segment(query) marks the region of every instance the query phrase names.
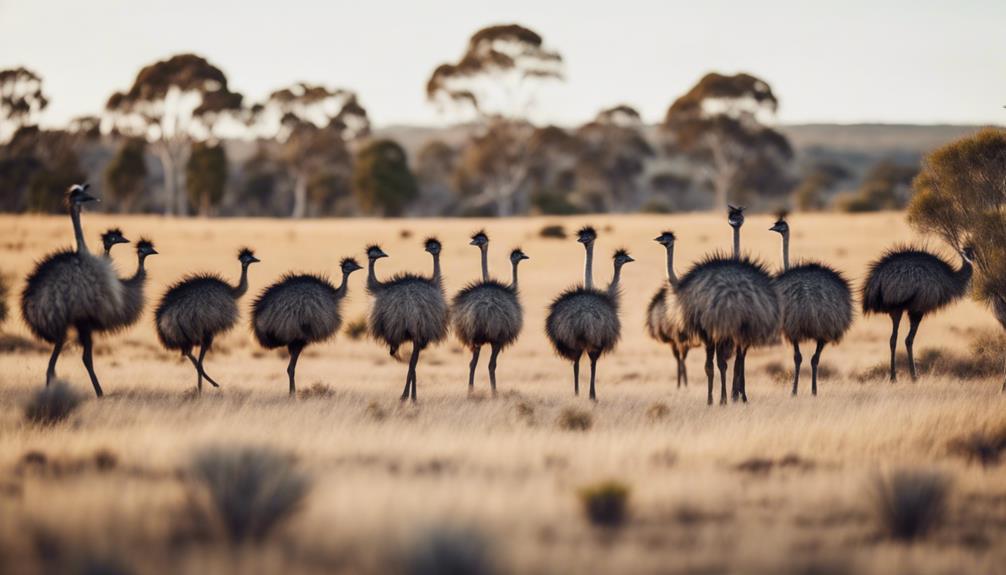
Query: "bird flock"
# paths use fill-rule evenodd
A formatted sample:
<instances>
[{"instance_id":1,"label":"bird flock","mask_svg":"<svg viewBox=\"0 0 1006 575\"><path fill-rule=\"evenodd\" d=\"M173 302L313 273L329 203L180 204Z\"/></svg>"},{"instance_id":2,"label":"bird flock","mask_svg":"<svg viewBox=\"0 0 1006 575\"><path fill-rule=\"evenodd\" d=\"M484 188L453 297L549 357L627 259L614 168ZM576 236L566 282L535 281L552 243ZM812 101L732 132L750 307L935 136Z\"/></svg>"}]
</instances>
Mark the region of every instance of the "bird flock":
<instances>
[{"instance_id":1,"label":"bird flock","mask_svg":"<svg viewBox=\"0 0 1006 575\"><path fill-rule=\"evenodd\" d=\"M685 361L690 349L704 346L708 404L713 404L717 370L720 384L719 402L726 405L728 361L734 361L729 398L746 403L745 361L748 351L784 340L794 347L792 395L798 394L803 342L813 342L811 393L817 396L818 368L823 348L840 342L853 322L853 288L841 272L822 262L803 261L790 265L790 227L783 213L769 230L780 234L782 253L781 270L775 273L740 249L744 208L729 206L728 222L733 231L733 251L716 251L700 258L679 278L674 267L675 233L665 230L654 240L666 250L666 279L646 306L646 329L651 338L670 347L677 364L677 387L689 385ZM372 337L387 346L392 357L404 360L399 351L410 348L402 401L417 401L417 368L422 350L445 340L451 331L470 354L468 389L472 393L482 348L489 345L488 375L493 396L497 393L496 367L500 353L519 339L525 321L518 283L518 266L529 258L519 247L510 251L511 277L509 283L492 278L488 264L489 236L483 230L472 235L470 243L481 251L481 276L448 300L441 271L441 242L431 237L423 245L432 258L432 275L402 273L380 280L375 266L388 255L377 244L368 246L366 289L372 300L367 327ZM147 238L136 242L137 268L131 277L119 278L109 256L114 246L129 242L117 228L102 234L103 252L95 255L87 246L81 220L82 207L96 200L85 185L72 186L65 197L77 246L48 254L28 276L21 298L21 314L33 335L53 346L46 373L46 386L56 378L56 364L72 330L82 347L82 360L97 396L104 394L93 365L93 336L125 330L139 320L145 305L146 259L158 253ZM964 297L972 276L973 248L966 246L957 250L962 262L956 267L937 254L915 246L892 247L870 265L860 293L863 314L888 314L892 319L890 379L895 382L898 329L904 314L909 316L909 331L905 340L910 376L916 379L913 344L923 317ZM556 354L572 363L574 395L580 395L580 361L586 353L590 363L589 398L597 401L597 360L614 350L623 331L619 314L622 266L635 261L624 248L613 252L611 281L604 287L595 284L593 270L597 232L590 226L578 230L577 240L585 248L583 280L562 292L549 304L544 330ZM342 325L341 305L347 294L350 275L363 267L352 257L340 261L341 281L337 288L322 275L288 274L263 290L252 304L251 330L263 349L287 348L289 393L295 397L297 361L306 346L333 338ZM249 267L260 261L248 247L239 252L240 275L234 284L215 274L194 274L178 280L161 296L154 313L156 333L164 348L178 352L193 364L197 391L201 392L204 381L219 387L203 365L215 339L235 326L240 318L238 302L249 290Z\"/></svg>"}]
</instances>

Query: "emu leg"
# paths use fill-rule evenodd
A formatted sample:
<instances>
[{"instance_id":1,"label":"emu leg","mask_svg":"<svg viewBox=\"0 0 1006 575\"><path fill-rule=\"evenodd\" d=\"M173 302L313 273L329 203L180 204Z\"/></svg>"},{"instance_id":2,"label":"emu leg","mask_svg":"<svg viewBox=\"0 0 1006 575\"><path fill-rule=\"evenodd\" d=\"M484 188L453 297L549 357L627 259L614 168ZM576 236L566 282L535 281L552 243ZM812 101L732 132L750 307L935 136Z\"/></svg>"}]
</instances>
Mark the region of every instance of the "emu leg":
<instances>
[{"instance_id":1,"label":"emu leg","mask_svg":"<svg viewBox=\"0 0 1006 575\"><path fill-rule=\"evenodd\" d=\"M93 343L90 330L78 330L78 336L83 349L83 353L82 357L83 363L87 370L97 397L103 397L103 392L93 367Z\"/></svg>"},{"instance_id":2,"label":"emu leg","mask_svg":"<svg viewBox=\"0 0 1006 575\"><path fill-rule=\"evenodd\" d=\"M689 350L686 346L681 353L681 370L684 387L688 388L687 363L687 357Z\"/></svg>"},{"instance_id":3,"label":"emu leg","mask_svg":"<svg viewBox=\"0 0 1006 575\"><path fill-rule=\"evenodd\" d=\"M892 321L892 334L890 340L890 380L892 383L897 381L896 370L896 351L898 331L903 312L900 311L890 313Z\"/></svg>"},{"instance_id":4,"label":"emu leg","mask_svg":"<svg viewBox=\"0 0 1006 575\"><path fill-rule=\"evenodd\" d=\"M411 382L410 398L413 404L417 402L417 372L416 370L422 345L414 344L409 366L409 371Z\"/></svg>"},{"instance_id":5,"label":"emu leg","mask_svg":"<svg viewBox=\"0 0 1006 575\"><path fill-rule=\"evenodd\" d=\"M595 384L596 368L596 364L600 354L599 352L590 352L588 354L590 361L591 374L590 375L590 380L589 399L596 402Z\"/></svg>"},{"instance_id":6,"label":"emu leg","mask_svg":"<svg viewBox=\"0 0 1006 575\"><path fill-rule=\"evenodd\" d=\"M820 356L826 344L825 340L818 340L817 343L815 352L811 359L812 375L812 395L817 396L817 391L818 366L819 364Z\"/></svg>"},{"instance_id":7,"label":"emu leg","mask_svg":"<svg viewBox=\"0 0 1006 575\"><path fill-rule=\"evenodd\" d=\"M1004 382L1001 390L1002 392L1006 392L1006 375L1004 375ZM1006 373L1006 359L1004 359L1004 373Z\"/></svg>"},{"instance_id":8,"label":"emu leg","mask_svg":"<svg viewBox=\"0 0 1006 575\"><path fill-rule=\"evenodd\" d=\"M205 342L200 347L200 352L199 352L197 369L200 371L202 378L207 380L212 386L219 388L220 386L217 382L206 373L204 366L204 359L212 344L212 338L203 341Z\"/></svg>"},{"instance_id":9,"label":"emu leg","mask_svg":"<svg viewBox=\"0 0 1006 575\"><path fill-rule=\"evenodd\" d=\"M917 379L916 365L915 365L913 349L914 341L916 334L923 317L921 314L913 313L909 313L910 329L905 341L907 351L910 373L913 382Z\"/></svg>"},{"instance_id":10,"label":"emu leg","mask_svg":"<svg viewBox=\"0 0 1006 575\"><path fill-rule=\"evenodd\" d=\"M290 356L290 359L287 371L289 379L289 393L290 397L295 397L296 393L295 375L296 367L299 357L304 348L304 344L298 342L289 345L288 348Z\"/></svg>"},{"instance_id":11,"label":"emu leg","mask_svg":"<svg viewBox=\"0 0 1006 575\"><path fill-rule=\"evenodd\" d=\"M707 405L713 405L713 395L715 371L714 368L714 360L716 348L713 343L707 341L705 346L706 348L706 354L705 369L708 385L708 390Z\"/></svg>"},{"instance_id":12,"label":"emu leg","mask_svg":"<svg viewBox=\"0 0 1006 575\"><path fill-rule=\"evenodd\" d=\"M744 347L742 348L738 347L737 352L737 358L735 362L735 373L739 383L739 390L740 398L743 403L747 403L748 399L746 395L746 355L748 348Z\"/></svg>"},{"instance_id":13,"label":"emu leg","mask_svg":"<svg viewBox=\"0 0 1006 575\"><path fill-rule=\"evenodd\" d=\"M727 403L726 372L728 367L728 361L723 346L716 346L716 360L720 375L721 390L720 397L720 405L726 405ZM711 397L711 390L710 392L710 399Z\"/></svg>"},{"instance_id":14,"label":"emu leg","mask_svg":"<svg viewBox=\"0 0 1006 575\"><path fill-rule=\"evenodd\" d=\"M491 387L491 390L493 397L497 397L496 376L497 359L501 349L499 345L494 343L495 344L491 344L491 355L488 367Z\"/></svg>"},{"instance_id":15,"label":"emu leg","mask_svg":"<svg viewBox=\"0 0 1006 575\"><path fill-rule=\"evenodd\" d=\"M197 392L201 393L202 388L203 372L200 368L199 361L197 358L192 355L192 348L188 348L183 351L183 355L188 358L193 365L195 370L197 371ZM201 348L200 353L202 356L204 348Z\"/></svg>"},{"instance_id":16,"label":"emu leg","mask_svg":"<svg viewBox=\"0 0 1006 575\"><path fill-rule=\"evenodd\" d=\"M49 386L56 377L56 365L57 361L65 342L65 336L59 339L55 342L52 354L49 361L46 376L46 386Z\"/></svg>"},{"instance_id":17,"label":"emu leg","mask_svg":"<svg viewBox=\"0 0 1006 575\"><path fill-rule=\"evenodd\" d=\"M797 396L798 392L798 387L800 372L802 361L802 356L798 341L793 341L794 355L793 357L794 361L794 375L792 391L792 396Z\"/></svg>"},{"instance_id":18,"label":"emu leg","mask_svg":"<svg viewBox=\"0 0 1006 575\"><path fill-rule=\"evenodd\" d=\"M577 396L579 395L579 365L580 357L578 356L576 360L574 360L573 364L574 386L574 395Z\"/></svg>"},{"instance_id":19,"label":"emu leg","mask_svg":"<svg viewBox=\"0 0 1006 575\"><path fill-rule=\"evenodd\" d=\"M677 379L676 384L679 389L682 385L682 369L681 357L678 349L672 345L672 350L674 357L676 361L677 374L676 375Z\"/></svg>"},{"instance_id":20,"label":"emu leg","mask_svg":"<svg viewBox=\"0 0 1006 575\"><path fill-rule=\"evenodd\" d=\"M475 373L477 366L480 354L481 346L477 346L473 348L472 357L469 367L470 367L469 379L468 383L469 393L472 393L474 386Z\"/></svg>"}]
</instances>

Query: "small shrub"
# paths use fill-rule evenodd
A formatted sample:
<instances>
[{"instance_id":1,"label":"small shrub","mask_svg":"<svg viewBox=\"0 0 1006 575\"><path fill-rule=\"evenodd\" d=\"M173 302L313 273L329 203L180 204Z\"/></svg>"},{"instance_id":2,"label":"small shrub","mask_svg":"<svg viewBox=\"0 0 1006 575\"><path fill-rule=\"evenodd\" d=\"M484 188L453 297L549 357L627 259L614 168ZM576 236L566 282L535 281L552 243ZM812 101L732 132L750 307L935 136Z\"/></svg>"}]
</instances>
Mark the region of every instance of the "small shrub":
<instances>
[{"instance_id":1,"label":"small shrub","mask_svg":"<svg viewBox=\"0 0 1006 575\"><path fill-rule=\"evenodd\" d=\"M387 413L383 407L376 401L371 401L368 405L365 411L366 415L376 421L382 421L387 418Z\"/></svg>"},{"instance_id":2,"label":"small shrub","mask_svg":"<svg viewBox=\"0 0 1006 575\"><path fill-rule=\"evenodd\" d=\"M667 417L670 413L670 409L663 401L650 405L646 412L647 418L653 421L658 421Z\"/></svg>"},{"instance_id":3,"label":"small shrub","mask_svg":"<svg viewBox=\"0 0 1006 575\"><path fill-rule=\"evenodd\" d=\"M334 396L334 390L327 385L321 382L314 382L308 388L298 392L298 396L302 399L329 398Z\"/></svg>"},{"instance_id":4,"label":"small shrub","mask_svg":"<svg viewBox=\"0 0 1006 575\"><path fill-rule=\"evenodd\" d=\"M109 471L118 466L118 456L112 451L108 449L100 449L94 453L93 459L95 467L100 471Z\"/></svg>"},{"instance_id":5,"label":"small shrub","mask_svg":"<svg viewBox=\"0 0 1006 575\"><path fill-rule=\"evenodd\" d=\"M559 224L550 224L542 227L539 232L539 236L542 238L553 239L567 239L567 234L565 228Z\"/></svg>"},{"instance_id":6,"label":"small shrub","mask_svg":"<svg viewBox=\"0 0 1006 575\"><path fill-rule=\"evenodd\" d=\"M585 515L592 524L603 527L612 528L621 526L628 518L629 508L630 488L621 482L611 480L581 488L578 493Z\"/></svg>"},{"instance_id":7,"label":"small shrub","mask_svg":"<svg viewBox=\"0 0 1006 575\"><path fill-rule=\"evenodd\" d=\"M367 320L365 316L359 316L359 317L347 323L345 330L346 336L355 341L362 339L367 335Z\"/></svg>"},{"instance_id":8,"label":"small shrub","mask_svg":"<svg viewBox=\"0 0 1006 575\"><path fill-rule=\"evenodd\" d=\"M25 406L24 413L26 419L33 423L41 425L54 425L67 419L79 406L83 401L83 397L64 381L58 380L36 392Z\"/></svg>"},{"instance_id":9,"label":"small shrub","mask_svg":"<svg viewBox=\"0 0 1006 575\"><path fill-rule=\"evenodd\" d=\"M402 239L408 239L412 237L413 236L413 232L409 229L405 228L402 228L399 233L399 237Z\"/></svg>"},{"instance_id":10,"label":"small shrub","mask_svg":"<svg viewBox=\"0 0 1006 575\"><path fill-rule=\"evenodd\" d=\"M298 470L289 456L269 448L255 447L232 447L217 446L202 449L194 455L188 470L192 480L190 498L193 513L205 523L218 526L232 543L259 542L300 508L310 489L310 479Z\"/></svg>"},{"instance_id":11,"label":"small shrub","mask_svg":"<svg viewBox=\"0 0 1006 575\"><path fill-rule=\"evenodd\" d=\"M524 399L516 404L515 409L518 417L530 424L533 424L535 417L535 410L533 405Z\"/></svg>"},{"instance_id":12,"label":"small shrub","mask_svg":"<svg viewBox=\"0 0 1006 575\"><path fill-rule=\"evenodd\" d=\"M587 431L592 427L593 423L592 415L588 412L575 408L571 407L563 410L560 415L558 421L560 428L569 431Z\"/></svg>"},{"instance_id":13,"label":"small shrub","mask_svg":"<svg viewBox=\"0 0 1006 575\"><path fill-rule=\"evenodd\" d=\"M500 572L488 540L476 530L438 527L427 531L409 548L401 559L403 567L402 571L411 575L493 575Z\"/></svg>"},{"instance_id":14,"label":"small shrub","mask_svg":"<svg viewBox=\"0 0 1006 575\"><path fill-rule=\"evenodd\" d=\"M1006 452L1006 424L995 430L979 430L951 442L949 446L951 453L959 455L971 462L977 462L986 467L997 465L1001 461L1003 453Z\"/></svg>"},{"instance_id":15,"label":"small shrub","mask_svg":"<svg viewBox=\"0 0 1006 575\"><path fill-rule=\"evenodd\" d=\"M941 523L946 514L949 500L951 482L944 474L928 470L899 470L887 475L876 475L871 486L872 503L878 520L886 535L897 540L910 541L924 537Z\"/></svg>"}]
</instances>

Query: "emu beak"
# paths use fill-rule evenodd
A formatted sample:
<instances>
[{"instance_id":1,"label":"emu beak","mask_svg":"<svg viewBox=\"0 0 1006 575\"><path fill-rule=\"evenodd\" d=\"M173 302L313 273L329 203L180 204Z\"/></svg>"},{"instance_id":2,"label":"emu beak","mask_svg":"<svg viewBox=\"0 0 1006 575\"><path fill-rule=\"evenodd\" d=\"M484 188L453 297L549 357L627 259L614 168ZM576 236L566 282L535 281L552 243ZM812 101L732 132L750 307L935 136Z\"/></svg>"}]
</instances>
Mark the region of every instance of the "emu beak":
<instances>
[{"instance_id":1,"label":"emu beak","mask_svg":"<svg viewBox=\"0 0 1006 575\"><path fill-rule=\"evenodd\" d=\"M82 193L81 198L81 203L91 202L95 202L100 203L100 199L90 195L86 193Z\"/></svg>"},{"instance_id":2,"label":"emu beak","mask_svg":"<svg viewBox=\"0 0 1006 575\"><path fill-rule=\"evenodd\" d=\"M159 252L155 249L151 248L148 255L159 255Z\"/></svg>"},{"instance_id":3,"label":"emu beak","mask_svg":"<svg viewBox=\"0 0 1006 575\"><path fill-rule=\"evenodd\" d=\"M250 263L260 263L261 260L254 256L251 256L250 261Z\"/></svg>"}]
</instances>

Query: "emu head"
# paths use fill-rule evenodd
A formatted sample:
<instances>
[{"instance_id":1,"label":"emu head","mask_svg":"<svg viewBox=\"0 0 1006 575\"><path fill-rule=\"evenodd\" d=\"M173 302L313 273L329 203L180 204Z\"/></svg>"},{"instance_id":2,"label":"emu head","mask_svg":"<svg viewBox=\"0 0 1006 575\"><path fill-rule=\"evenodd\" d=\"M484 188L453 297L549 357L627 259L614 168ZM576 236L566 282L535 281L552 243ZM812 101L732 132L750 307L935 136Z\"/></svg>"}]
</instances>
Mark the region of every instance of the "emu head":
<instances>
[{"instance_id":1,"label":"emu head","mask_svg":"<svg viewBox=\"0 0 1006 575\"><path fill-rule=\"evenodd\" d=\"M96 202L100 200L88 193L89 184L85 184L81 185L74 185L70 187L67 193L66 200L69 207L78 209L82 205L89 202Z\"/></svg>"},{"instance_id":2,"label":"emu head","mask_svg":"<svg viewBox=\"0 0 1006 575\"><path fill-rule=\"evenodd\" d=\"M260 262L260 260L254 255L253 251L249 248L242 248L239 253L238 259L243 266L249 266L250 264Z\"/></svg>"},{"instance_id":3,"label":"emu head","mask_svg":"<svg viewBox=\"0 0 1006 575\"><path fill-rule=\"evenodd\" d=\"M615 265L619 266L635 261L627 251L626 249L619 249L614 252L613 258Z\"/></svg>"},{"instance_id":4,"label":"emu head","mask_svg":"<svg viewBox=\"0 0 1006 575\"><path fill-rule=\"evenodd\" d=\"M111 228L101 235L101 239L105 250L109 251L113 246L118 244L129 243L129 239L125 238L120 228Z\"/></svg>"},{"instance_id":5,"label":"emu head","mask_svg":"<svg viewBox=\"0 0 1006 575\"><path fill-rule=\"evenodd\" d=\"M597 234L595 230L592 226L586 226L577 231L577 242L585 244L591 244L596 240Z\"/></svg>"},{"instance_id":6,"label":"emu head","mask_svg":"<svg viewBox=\"0 0 1006 575\"><path fill-rule=\"evenodd\" d=\"M439 255L441 251L442 246L439 240L434 237L429 237L425 242L424 247L427 252L433 255Z\"/></svg>"},{"instance_id":7,"label":"emu head","mask_svg":"<svg viewBox=\"0 0 1006 575\"><path fill-rule=\"evenodd\" d=\"M511 263L515 265L521 261L525 260L530 259L522 250L521 248L515 248L510 255L510 259Z\"/></svg>"},{"instance_id":8,"label":"emu head","mask_svg":"<svg viewBox=\"0 0 1006 575\"><path fill-rule=\"evenodd\" d=\"M374 244L367 247L366 251L368 260L373 261L381 258L388 257L388 256L378 245Z\"/></svg>"},{"instance_id":9,"label":"emu head","mask_svg":"<svg viewBox=\"0 0 1006 575\"><path fill-rule=\"evenodd\" d=\"M776 232L784 236L789 233L789 227L786 218L788 214L784 211L780 211L782 212L777 213L777 220L769 230Z\"/></svg>"},{"instance_id":10,"label":"emu head","mask_svg":"<svg viewBox=\"0 0 1006 575\"><path fill-rule=\"evenodd\" d=\"M152 242L145 238L141 238L137 244L136 249L138 256L145 258L146 257L152 255L157 255L159 252L156 251Z\"/></svg>"},{"instance_id":11,"label":"emu head","mask_svg":"<svg viewBox=\"0 0 1006 575\"><path fill-rule=\"evenodd\" d=\"M728 205L728 221L731 227L740 228L744 222L744 213L745 208L743 206L739 207Z\"/></svg>"},{"instance_id":12,"label":"emu head","mask_svg":"<svg viewBox=\"0 0 1006 575\"><path fill-rule=\"evenodd\" d=\"M343 274L348 275L355 271L362 269L362 266L354 258L348 257L341 260L340 264L340 268Z\"/></svg>"},{"instance_id":13,"label":"emu head","mask_svg":"<svg viewBox=\"0 0 1006 575\"><path fill-rule=\"evenodd\" d=\"M674 245L676 238L675 234L670 231L664 231L658 237L654 238L656 242L667 247L670 247Z\"/></svg>"},{"instance_id":14,"label":"emu head","mask_svg":"<svg viewBox=\"0 0 1006 575\"><path fill-rule=\"evenodd\" d=\"M480 230L471 236L470 245L477 246L481 248L489 244L489 239L484 230Z\"/></svg>"}]
</instances>

